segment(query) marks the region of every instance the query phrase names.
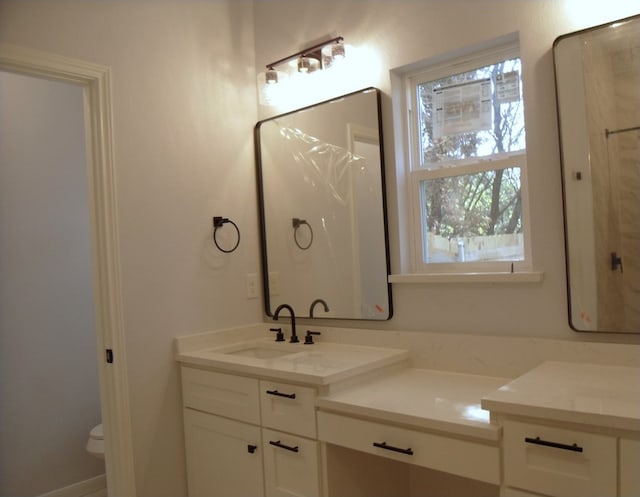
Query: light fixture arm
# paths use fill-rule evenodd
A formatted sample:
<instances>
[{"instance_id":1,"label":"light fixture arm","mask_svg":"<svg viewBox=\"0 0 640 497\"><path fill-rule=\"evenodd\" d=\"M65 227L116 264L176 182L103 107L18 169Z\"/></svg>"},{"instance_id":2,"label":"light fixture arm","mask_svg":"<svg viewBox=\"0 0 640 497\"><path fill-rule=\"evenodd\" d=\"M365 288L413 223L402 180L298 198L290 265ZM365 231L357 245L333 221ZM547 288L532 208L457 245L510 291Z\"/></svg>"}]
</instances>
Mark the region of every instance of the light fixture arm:
<instances>
[{"instance_id":1,"label":"light fixture arm","mask_svg":"<svg viewBox=\"0 0 640 497\"><path fill-rule=\"evenodd\" d=\"M339 36L317 44L283 58L276 61L270 63L265 66L267 69L272 70L276 66L297 58L310 55L322 48L333 43L339 43L343 42L343 36Z\"/></svg>"}]
</instances>

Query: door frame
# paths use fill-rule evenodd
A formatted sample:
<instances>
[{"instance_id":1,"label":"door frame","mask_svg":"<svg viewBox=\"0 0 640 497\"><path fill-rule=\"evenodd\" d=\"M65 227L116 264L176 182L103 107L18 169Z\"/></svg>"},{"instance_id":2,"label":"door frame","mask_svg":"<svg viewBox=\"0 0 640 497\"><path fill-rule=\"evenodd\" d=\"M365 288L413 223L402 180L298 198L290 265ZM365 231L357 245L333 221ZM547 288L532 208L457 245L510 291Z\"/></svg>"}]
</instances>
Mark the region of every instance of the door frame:
<instances>
[{"instance_id":1,"label":"door frame","mask_svg":"<svg viewBox=\"0 0 640 497\"><path fill-rule=\"evenodd\" d=\"M111 92L111 75L109 67L0 42L0 70L80 85L83 89L85 116L85 137L87 152L87 168L92 250L93 285L96 320L97 353L102 417L105 435L105 454L107 489L110 496L135 497L134 457L126 365L117 214L115 172L113 156ZM106 363L106 349L112 350L113 363Z\"/></svg>"}]
</instances>

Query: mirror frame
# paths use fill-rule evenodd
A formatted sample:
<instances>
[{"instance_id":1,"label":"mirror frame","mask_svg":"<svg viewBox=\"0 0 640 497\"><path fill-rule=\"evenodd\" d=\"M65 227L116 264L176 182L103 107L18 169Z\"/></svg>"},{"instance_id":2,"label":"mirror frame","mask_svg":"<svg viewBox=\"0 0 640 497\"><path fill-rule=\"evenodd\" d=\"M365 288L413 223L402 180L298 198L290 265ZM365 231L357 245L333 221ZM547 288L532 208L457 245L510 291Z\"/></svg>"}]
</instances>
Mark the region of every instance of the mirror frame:
<instances>
[{"instance_id":1,"label":"mirror frame","mask_svg":"<svg viewBox=\"0 0 640 497\"><path fill-rule=\"evenodd\" d=\"M260 230L262 269L262 281L264 300L264 310L267 316L272 317L271 302L269 290L269 273L267 243L266 216L260 131L261 126L265 123L300 112L304 112L320 106L333 103L349 97L368 92L375 93L377 110L376 114L380 156L380 176L381 188L380 195L383 227L386 280L386 288L388 300L388 313L385 319L375 319L355 317L327 316L309 316L296 313L296 318L330 320L344 320L383 321L390 320L393 315L392 285L388 280L390 273L390 258L388 225L384 150L382 120L381 91L373 87L369 87L339 96L271 117L258 121L254 128L254 144Z\"/></svg>"},{"instance_id":2,"label":"mirror frame","mask_svg":"<svg viewBox=\"0 0 640 497\"><path fill-rule=\"evenodd\" d=\"M604 329L596 324L596 330L580 328L574 322L575 307L572 298L572 266L570 249L576 242L570 239L568 195L568 176L572 173L569 169L566 156L567 145L564 140L568 137L561 113L561 109L558 60L558 45L564 40L593 32L602 29L611 28L617 24L631 21L640 22L640 14L638 14L561 35L554 40L552 47L556 101L556 108L561 169L564 233L566 280L566 290L568 309L568 323L573 331L583 333L634 334L640 333L640 331L627 331L611 329Z\"/></svg>"}]
</instances>

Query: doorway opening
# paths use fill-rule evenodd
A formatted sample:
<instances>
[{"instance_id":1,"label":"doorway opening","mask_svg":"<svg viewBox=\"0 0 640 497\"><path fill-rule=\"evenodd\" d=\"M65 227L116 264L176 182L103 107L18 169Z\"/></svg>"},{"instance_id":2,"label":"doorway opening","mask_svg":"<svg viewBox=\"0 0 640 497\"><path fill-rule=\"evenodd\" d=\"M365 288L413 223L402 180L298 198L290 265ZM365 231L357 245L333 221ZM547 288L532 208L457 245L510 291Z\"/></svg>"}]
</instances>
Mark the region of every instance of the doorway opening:
<instances>
[{"instance_id":1,"label":"doorway opening","mask_svg":"<svg viewBox=\"0 0 640 497\"><path fill-rule=\"evenodd\" d=\"M43 78L78 85L83 90L90 236L96 335L96 351L102 415L105 437L105 457L108 494L116 496L135 496L135 485L132 442L123 325L118 234L112 137L110 68L87 62L7 44L0 44L0 71ZM107 364L106 355L113 360Z\"/></svg>"}]
</instances>

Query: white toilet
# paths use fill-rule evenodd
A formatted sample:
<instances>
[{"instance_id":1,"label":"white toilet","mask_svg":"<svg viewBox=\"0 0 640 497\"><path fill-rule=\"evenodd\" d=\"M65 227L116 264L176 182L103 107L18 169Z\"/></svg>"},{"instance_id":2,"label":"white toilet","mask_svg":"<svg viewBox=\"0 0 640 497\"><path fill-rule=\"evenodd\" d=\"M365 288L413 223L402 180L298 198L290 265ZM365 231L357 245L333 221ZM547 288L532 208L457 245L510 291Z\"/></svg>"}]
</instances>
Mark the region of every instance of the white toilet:
<instances>
[{"instance_id":1,"label":"white toilet","mask_svg":"<svg viewBox=\"0 0 640 497\"><path fill-rule=\"evenodd\" d=\"M99 424L90 431L90 435L86 447L87 452L96 457L104 460L104 452L105 448L104 443L104 438L103 425Z\"/></svg>"}]
</instances>

